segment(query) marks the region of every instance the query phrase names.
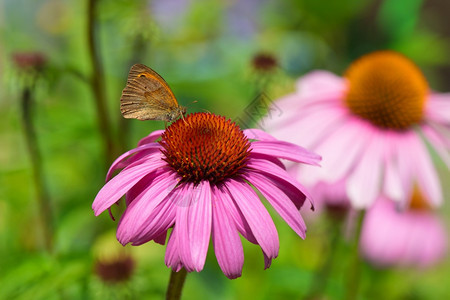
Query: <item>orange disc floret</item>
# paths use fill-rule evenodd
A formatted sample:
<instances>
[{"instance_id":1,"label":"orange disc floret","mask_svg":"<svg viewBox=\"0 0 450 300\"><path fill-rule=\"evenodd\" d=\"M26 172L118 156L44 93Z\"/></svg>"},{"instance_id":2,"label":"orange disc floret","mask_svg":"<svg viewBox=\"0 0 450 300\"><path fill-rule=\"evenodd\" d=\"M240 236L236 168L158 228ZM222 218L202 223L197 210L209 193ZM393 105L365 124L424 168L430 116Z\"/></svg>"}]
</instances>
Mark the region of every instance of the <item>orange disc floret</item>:
<instances>
[{"instance_id":1,"label":"orange disc floret","mask_svg":"<svg viewBox=\"0 0 450 300\"><path fill-rule=\"evenodd\" d=\"M220 116L208 113L195 113L178 120L169 126L162 135L160 143L163 148L162 152L165 156L164 160L178 173L182 176L183 180L198 183L203 180L207 180L214 184L223 181L224 179L233 177L239 174L239 170L246 165L247 158L250 152L250 143L245 135L235 123Z\"/></svg>"},{"instance_id":2,"label":"orange disc floret","mask_svg":"<svg viewBox=\"0 0 450 300\"><path fill-rule=\"evenodd\" d=\"M418 187L416 186L413 190L410 201L409 205L409 209L411 210L418 211L430 211L431 207L427 200L420 191Z\"/></svg>"},{"instance_id":3,"label":"orange disc floret","mask_svg":"<svg viewBox=\"0 0 450 300\"><path fill-rule=\"evenodd\" d=\"M345 99L345 103L353 113L379 127L388 129L403 130L407 129L416 124L420 123L423 117L426 98L429 89L427 81L418 67L410 60L404 56L393 51L378 51L366 55L353 62L345 73L349 86Z\"/></svg>"}]
</instances>

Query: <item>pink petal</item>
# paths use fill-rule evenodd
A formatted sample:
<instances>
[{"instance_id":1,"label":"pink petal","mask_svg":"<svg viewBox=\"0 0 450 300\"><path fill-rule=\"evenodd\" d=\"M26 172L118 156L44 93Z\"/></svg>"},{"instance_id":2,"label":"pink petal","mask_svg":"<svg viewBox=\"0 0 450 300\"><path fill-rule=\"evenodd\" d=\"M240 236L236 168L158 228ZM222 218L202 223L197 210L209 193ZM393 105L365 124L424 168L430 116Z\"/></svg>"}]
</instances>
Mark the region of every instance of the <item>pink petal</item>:
<instances>
[{"instance_id":1,"label":"pink petal","mask_svg":"<svg viewBox=\"0 0 450 300\"><path fill-rule=\"evenodd\" d=\"M268 257L264 252L263 250L263 253L265 265L264 269L268 269L271 265L272 261L272 258Z\"/></svg>"},{"instance_id":2,"label":"pink petal","mask_svg":"<svg viewBox=\"0 0 450 300\"><path fill-rule=\"evenodd\" d=\"M168 164L164 161L160 160L161 161L150 161L142 164L132 165L126 168L111 180L103 186L97 195L92 205L95 215L97 216L116 202L132 187L147 174Z\"/></svg>"},{"instance_id":3,"label":"pink petal","mask_svg":"<svg viewBox=\"0 0 450 300\"><path fill-rule=\"evenodd\" d=\"M281 168L285 170L286 170L286 168L285 164L282 163L281 160L273 156L269 155L262 154L250 152L249 158L254 159L267 160ZM296 165L298 164L296 163L292 163Z\"/></svg>"},{"instance_id":4,"label":"pink petal","mask_svg":"<svg viewBox=\"0 0 450 300\"><path fill-rule=\"evenodd\" d=\"M227 184L226 182L224 185L212 186L212 194L216 196L224 205L228 214L232 218L237 229L242 236L250 242L257 245L257 241L252 232L251 229L239 208L238 208L233 200L230 196L227 189L223 186Z\"/></svg>"},{"instance_id":5,"label":"pink petal","mask_svg":"<svg viewBox=\"0 0 450 300\"><path fill-rule=\"evenodd\" d=\"M146 137L145 137L138 142L138 146L155 142L161 136L164 131L165 130L158 130L154 131Z\"/></svg>"},{"instance_id":6,"label":"pink petal","mask_svg":"<svg viewBox=\"0 0 450 300\"><path fill-rule=\"evenodd\" d=\"M262 194L275 209L278 213L286 222L303 240L306 236L306 226L299 212L294 204L290 199L284 192L283 190L272 184L272 182L265 177L255 172L243 177L247 180L259 190Z\"/></svg>"},{"instance_id":7,"label":"pink petal","mask_svg":"<svg viewBox=\"0 0 450 300\"><path fill-rule=\"evenodd\" d=\"M258 124L258 127L263 129L270 128L277 128L282 127L286 124L295 120L296 116L295 111L300 108L303 104L300 98L297 94L290 94L276 101L276 103L272 103L269 109L269 112L264 118L262 118ZM270 113L272 111L282 112L281 114L275 115Z\"/></svg>"},{"instance_id":8,"label":"pink petal","mask_svg":"<svg viewBox=\"0 0 450 300\"><path fill-rule=\"evenodd\" d=\"M350 119L334 130L334 133L327 137L323 141L315 150L323 156L322 168L313 171L307 176L305 176L305 184L312 185L318 181L335 182L347 176L350 171L358 162L361 155L365 150L372 136L372 134L367 125L358 120Z\"/></svg>"},{"instance_id":9,"label":"pink petal","mask_svg":"<svg viewBox=\"0 0 450 300\"><path fill-rule=\"evenodd\" d=\"M346 182L348 195L351 202L357 209L362 208L366 208L370 206L380 194L380 190L381 174L383 159L382 155L385 148L384 140L380 134L380 136L374 135L360 161Z\"/></svg>"},{"instance_id":10,"label":"pink petal","mask_svg":"<svg viewBox=\"0 0 450 300\"><path fill-rule=\"evenodd\" d=\"M167 231L164 232L158 236L154 238L154 242L159 244L161 245L165 245L165 244L167 237Z\"/></svg>"},{"instance_id":11,"label":"pink petal","mask_svg":"<svg viewBox=\"0 0 450 300\"><path fill-rule=\"evenodd\" d=\"M406 201L412 194L413 187L415 183L413 178L414 174L414 168L413 163L410 156L410 151L413 150L413 143L410 141L414 138L415 132L408 132L401 135L398 135L396 139L392 139L392 149L395 153L395 157L397 158L398 166L399 177L401 181L403 190L406 197L402 199L404 204Z\"/></svg>"},{"instance_id":12,"label":"pink petal","mask_svg":"<svg viewBox=\"0 0 450 300\"><path fill-rule=\"evenodd\" d=\"M298 93L305 97L310 96L316 96L332 92L342 92L346 87L346 80L328 71L321 70L317 70L309 73L304 76L298 80L297 85L297 89Z\"/></svg>"},{"instance_id":13,"label":"pink petal","mask_svg":"<svg viewBox=\"0 0 450 300\"><path fill-rule=\"evenodd\" d=\"M243 130L244 134L248 139L259 140L275 141L278 140L271 135L262 130L254 128L250 128L252 129L245 129Z\"/></svg>"},{"instance_id":14,"label":"pink petal","mask_svg":"<svg viewBox=\"0 0 450 300\"><path fill-rule=\"evenodd\" d=\"M298 93L293 93L284 96L272 103L273 111L280 111L283 115L282 119L286 119L288 113L294 115L293 111L304 105L302 98ZM277 120L275 119L268 119L271 120Z\"/></svg>"},{"instance_id":15,"label":"pink petal","mask_svg":"<svg viewBox=\"0 0 450 300\"><path fill-rule=\"evenodd\" d=\"M175 226L172 231L170 236L168 242L165 255L165 263L168 267L173 269L176 273L177 272L183 267L180 256L179 252L179 248L176 235L176 226Z\"/></svg>"},{"instance_id":16,"label":"pink petal","mask_svg":"<svg viewBox=\"0 0 450 300\"><path fill-rule=\"evenodd\" d=\"M149 154L151 154L159 151L158 150L162 147L158 144L146 144L128 151L123 154L116 159L112 164L107 173L106 180L107 181L111 178L114 171L118 169L123 168L127 166L134 161L126 162L124 162L125 158L126 158L131 155L138 152L148 150L144 153Z\"/></svg>"},{"instance_id":17,"label":"pink petal","mask_svg":"<svg viewBox=\"0 0 450 300\"><path fill-rule=\"evenodd\" d=\"M416 222L417 226L427 233L418 237L418 241L423 248L422 253L420 253L420 258L418 262L420 266L425 267L435 263L439 260L445 257L447 248L447 244L448 234L445 229L445 227L435 214L430 213L423 216L425 218L420 222ZM426 241L422 241L421 237L426 237Z\"/></svg>"},{"instance_id":18,"label":"pink petal","mask_svg":"<svg viewBox=\"0 0 450 300\"><path fill-rule=\"evenodd\" d=\"M412 210L398 211L393 202L387 199L379 199L375 204L366 214L363 225L361 239L361 251L369 260L378 265L385 266L401 265L410 266L426 266L442 258L446 245L446 235L443 231L438 219L430 211L418 211Z\"/></svg>"},{"instance_id":19,"label":"pink petal","mask_svg":"<svg viewBox=\"0 0 450 300\"><path fill-rule=\"evenodd\" d=\"M131 188L127 192L125 195L126 203L126 207L128 207L135 198L139 196L142 192L144 190L150 186L155 178L162 174L163 172L167 172L167 169L159 169L145 176Z\"/></svg>"},{"instance_id":20,"label":"pink petal","mask_svg":"<svg viewBox=\"0 0 450 300\"><path fill-rule=\"evenodd\" d=\"M384 177L383 187L383 191L386 196L392 200L399 202L407 198L406 194L403 188L402 182L399 170L398 158L396 156L398 152L390 151L390 146L386 150L384 164L385 168ZM389 141L387 144L390 145Z\"/></svg>"},{"instance_id":21,"label":"pink petal","mask_svg":"<svg viewBox=\"0 0 450 300\"><path fill-rule=\"evenodd\" d=\"M436 130L430 126L428 125L422 125L422 130L424 134L430 143L433 147L433 148L438 154L447 167L448 168L450 169L450 155L447 147L446 142L448 143L450 141L446 141L446 137L442 135Z\"/></svg>"},{"instance_id":22,"label":"pink petal","mask_svg":"<svg viewBox=\"0 0 450 300\"><path fill-rule=\"evenodd\" d=\"M230 180L226 185L230 195L235 201L249 225L255 237L265 254L270 258L274 258L278 256L279 244L278 235L274 224L269 214L260 201L257 195L247 183L234 180Z\"/></svg>"},{"instance_id":23,"label":"pink petal","mask_svg":"<svg viewBox=\"0 0 450 300\"><path fill-rule=\"evenodd\" d=\"M176 210L178 202L182 200L185 196L186 192L185 185L181 184L172 190L154 209L147 218L147 219L143 224L138 230L133 240L133 246L143 244L149 241L157 238L162 232L166 232L175 223L176 215Z\"/></svg>"},{"instance_id":24,"label":"pink petal","mask_svg":"<svg viewBox=\"0 0 450 300\"><path fill-rule=\"evenodd\" d=\"M177 204L176 219L176 236L179 252L180 257L183 265L188 272L194 271L196 267L194 264L191 251L191 247L189 231L190 223L193 220L190 220L189 209L190 205L197 199L193 198L196 196L197 190L200 187L194 187L194 183L186 183L187 192L185 196L180 203Z\"/></svg>"},{"instance_id":25,"label":"pink petal","mask_svg":"<svg viewBox=\"0 0 450 300\"><path fill-rule=\"evenodd\" d=\"M298 211L304 204L307 198L305 194L303 194L303 192L284 180L279 180L279 179L275 177L271 178L266 176L266 180L270 181L274 186L278 187L278 189L282 190L284 194L288 196L289 198L294 204ZM314 209L313 198L308 198L310 204L309 206L313 211Z\"/></svg>"},{"instance_id":26,"label":"pink petal","mask_svg":"<svg viewBox=\"0 0 450 300\"><path fill-rule=\"evenodd\" d=\"M428 118L435 122L443 124L450 124L450 114L448 113L450 110L450 93L445 93L443 94L432 94L428 96L426 107L426 113Z\"/></svg>"},{"instance_id":27,"label":"pink petal","mask_svg":"<svg viewBox=\"0 0 450 300\"><path fill-rule=\"evenodd\" d=\"M197 187L195 187L197 192L192 200L191 204L188 208L188 216L189 220L188 227L192 261L195 269L198 272L202 270L205 262L207 252L211 234L212 217L211 196L211 189L209 181L201 181Z\"/></svg>"},{"instance_id":28,"label":"pink petal","mask_svg":"<svg viewBox=\"0 0 450 300\"><path fill-rule=\"evenodd\" d=\"M411 148L405 148L404 151L409 153L410 160L410 164L412 164L415 170L415 175L417 179L419 187L430 201L432 205L438 206L442 204L442 193L439 178L434 167L428 152L425 146L418 136L414 134L411 141Z\"/></svg>"},{"instance_id":29,"label":"pink petal","mask_svg":"<svg viewBox=\"0 0 450 300\"><path fill-rule=\"evenodd\" d=\"M322 160L320 156L301 147L294 144L282 141L256 141L251 144L253 154L254 153L259 154L263 154L286 159L297 162L310 164L315 165L319 165L319 161Z\"/></svg>"},{"instance_id":30,"label":"pink petal","mask_svg":"<svg viewBox=\"0 0 450 300\"><path fill-rule=\"evenodd\" d=\"M167 173L162 173L159 177L155 178L151 185L141 192L138 197L136 197L126 209L119 223L117 231L117 239L123 244L127 244L128 242L132 242L138 237L144 234L142 231L151 221L149 217L157 206L161 203L178 183L178 174L169 172Z\"/></svg>"},{"instance_id":31,"label":"pink petal","mask_svg":"<svg viewBox=\"0 0 450 300\"><path fill-rule=\"evenodd\" d=\"M310 148L315 147L316 144L328 136L333 134L334 132L345 119L348 113L342 109L330 108L329 106L321 105L314 106L310 105L308 111L301 110L301 116L297 111L291 120L286 120L286 122L277 126L271 125L269 128L270 133L278 139L297 144Z\"/></svg>"},{"instance_id":32,"label":"pink petal","mask_svg":"<svg viewBox=\"0 0 450 300\"><path fill-rule=\"evenodd\" d=\"M293 178L284 170L280 168L276 165L266 160L256 159L248 159L247 166L252 169L256 172L263 174L263 175L272 179L280 183L284 182L288 185L290 185L301 192L308 199L312 202L312 198L310 194L298 181Z\"/></svg>"},{"instance_id":33,"label":"pink petal","mask_svg":"<svg viewBox=\"0 0 450 300\"><path fill-rule=\"evenodd\" d=\"M244 254L242 244L237 230L232 217L229 215L228 210L221 197L216 196L216 193L222 193L217 189L213 190L212 207L213 219L212 237L215 254L219 265L224 274L229 278L233 279L241 276L244 259Z\"/></svg>"}]
</instances>

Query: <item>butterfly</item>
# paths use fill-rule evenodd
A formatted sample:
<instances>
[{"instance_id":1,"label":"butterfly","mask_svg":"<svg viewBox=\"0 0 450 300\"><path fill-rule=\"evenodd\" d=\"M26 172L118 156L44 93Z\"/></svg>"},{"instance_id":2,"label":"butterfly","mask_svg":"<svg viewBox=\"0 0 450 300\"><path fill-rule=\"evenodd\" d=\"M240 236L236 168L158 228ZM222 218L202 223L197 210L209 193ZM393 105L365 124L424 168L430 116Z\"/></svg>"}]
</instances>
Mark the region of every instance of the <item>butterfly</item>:
<instances>
[{"instance_id":1,"label":"butterfly","mask_svg":"<svg viewBox=\"0 0 450 300\"><path fill-rule=\"evenodd\" d=\"M132 118L142 120L162 120L167 122L171 122L175 120L179 117L183 117L186 113L186 108L179 105L171 89L162 77L156 72L150 68L142 64L136 64L131 67L128 77L127 83L122 93L120 108L123 117L128 118Z\"/></svg>"}]
</instances>

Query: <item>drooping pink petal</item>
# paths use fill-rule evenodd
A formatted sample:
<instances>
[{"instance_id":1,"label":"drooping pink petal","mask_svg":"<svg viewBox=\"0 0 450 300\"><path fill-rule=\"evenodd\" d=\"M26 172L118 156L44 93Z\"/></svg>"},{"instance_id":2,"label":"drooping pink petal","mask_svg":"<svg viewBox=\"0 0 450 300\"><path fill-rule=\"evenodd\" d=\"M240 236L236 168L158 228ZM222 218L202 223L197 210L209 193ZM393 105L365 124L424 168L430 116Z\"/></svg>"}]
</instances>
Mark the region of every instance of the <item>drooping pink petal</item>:
<instances>
[{"instance_id":1,"label":"drooping pink petal","mask_svg":"<svg viewBox=\"0 0 450 300\"><path fill-rule=\"evenodd\" d=\"M313 187L311 191L316 203L319 208L323 208L323 206L327 205L341 209L343 212L351 207L349 202L345 185L345 179L340 180L332 183L319 182Z\"/></svg>"},{"instance_id":2,"label":"drooping pink petal","mask_svg":"<svg viewBox=\"0 0 450 300\"><path fill-rule=\"evenodd\" d=\"M149 217L153 211L166 197L177 184L178 182L178 177L176 173L162 173L159 177L155 178L151 185L146 188L141 194L132 201L123 214L118 226L117 233L117 239L124 245L135 240L138 236L142 234L142 231L149 222Z\"/></svg>"},{"instance_id":3,"label":"drooping pink petal","mask_svg":"<svg viewBox=\"0 0 450 300\"><path fill-rule=\"evenodd\" d=\"M264 132L268 128L278 128L282 127L291 122L295 120L296 114L294 113L296 109L300 109L303 104L300 100L298 94L290 94L278 100L276 104L272 103L270 106L268 114L258 122L258 127L264 129ZM277 112L276 114L269 112Z\"/></svg>"},{"instance_id":4,"label":"drooping pink petal","mask_svg":"<svg viewBox=\"0 0 450 300\"><path fill-rule=\"evenodd\" d=\"M211 189L209 181L201 181L196 188L197 193L194 196L188 209L188 213L189 223L188 222L189 240L190 244L192 261L195 269L198 272L202 270L205 262L207 252L211 234L212 218L211 195Z\"/></svg>"},{"instance_id":5,"label":"drooping pink petal","mask_svg":"<svg viewBox=\"0 0 450 300\"><path fill-rule=\"evenodd\" d=\"M310 114L305 114L300 120L297 112L292 116L292 120L286 120L285 124L273 125L267 121L267 127L270 131L272 135L277 137L277 139L293 143L299 144L311 150L316 144L332 134L347 117L347 112L342 109L330 108L323 105L317 105ZM310 133L314 131L314 135Z\"/></svg>"},{"instance_id":6,"label":"drooping pink petal","mask_svg":"<svg viewBox=\"0 0 450 300\"><path fill-rule=\"evenodd\" d=\"M158 130L154 131L146 137L142 138L138 143L138 146L155 142L161 136L164 131L165 130Z\"/></svg>"},{"instance_id":7,"label":"drooping pink petal","mask_svg":"<svg viewBox=\"0 0 450 300\"><path fill-rule=\"evenodd\" d=\"M230 195L234 200L251 228L253 234L264 252L269 258L273 258L277 257L279 248L279 242L276 228L269 214L264 206L260 201L257 195L247 183L236 180L230 180L226 186Z\"/></svg>"},{"instance_id":8,"label":"drooping pink petal","mask_svg":"<svg viewBox=\"0 0 450 300\"><path fill-rule=\"evenodd\" d=\"M146 144L128 151L123 154L113 162L107 173L106 180L107 181L111 178L114 171L125 167L134 161L125 161L125 159L131 155L142 151L146 151L146 154L150 154L153 153L158 152L161 147L159 144Z\"/></svg>"},{"instance_id":9,"label":"drooping pink petal","mask_svg":"<svg viewBox=\"0 0 450 300\"><path fill-rule=\"evenodd\" d=\"M448 113L450 110L450 93L445 93L441 94L432 94L428 96L426 107L426 112L427 118L433 120L434 122L441 123L450 124L450 116Z\"/></svg>"},{"instance_id":10,"label":"drooping pink petal","mask_svg":"<svg viewBox=\"0 0 450 300\"><path fill-rule=\"evenodd\" d=\"M282 118L274 118L270 115L266 116L266 120L270 120L272 122L280 121L283 119L285 120L290 118L294 111L304 105L304 104L301 98L298 94L299 93L293 93L282 97L275 102L277 103L271 103L271 107L272 111L278 111L282 113Z\"/></svg>"},{"instance_id":11,"label":"drooping pink petal","mask_svg":"<svg viewBox=\"0 0 450 300\"><path fill-rule=\"evenodd\" d=\"M92 205L95 215L97 216L116 202L133 186L147 174L168 164L163 161L151 161L144 163L135 165L131 165L125 169L111 180L104 185L97 195Z\"/></svg>"},{"instance_id":12,"label":"drooping pink petal","mask_svg":"<svg viewBox=\"0 0 450 300\"><path fill-rule=\"evenodd\" d=\"M176 226L175 226L172 231L170 236L168 242L165 255L165 262L166 266L177 272L183 267L180 256L179 252L179 248L176 235Z\"/></svg>"},{"instance_id":13,"label":"drooping pink petal","mask_svg":"<svg viewBox=\"0 0 450 300\"><path fill-rule=\"evenodd\" d=\"M414 167L411 160L409 153L413 146L411 142L413 138L414 132L406 132L403 134L398 136L392 140L392 151L394 151L393 157L397 158L399 177L401 181L403 191L406 196L402 199L405 203L405 199L409 199L412 194L414 183Z\"/></svg>"},{"instance_id":14,"label":"drooping pink petal","mask_svg":"<svg viewBox=\"0 0 450 300\"><path fill-rule=\"evenodd\" d=\"M361 236L360 248L364 256L373 263L383 267L396 266L420 266L425 267L441 259L446 248L446 235L443 231L438 219L431 211L422 211L412 210L398 211L394 203L388 199L380 198L367 213L364 220Z\"/></svg>"},{"instance_id":15,"label":"drooping pink petal","mask_svg":"<svg viewBox=\"0 0 450 300\"><path fill-rule=\"evenodd\" d=\"M383 136L381 135L374 134L363 155L360 161L356 166L354 170L346 182L348 195L350 200L357 209L369 207L375 201L379 194L381 182L382 163L384 158L382 154L385 147Z\"/></svg>"},{"instance_id":16,"label":"drooping pink petal","mask_svg":"<svg viewBox=\"0 0 450 300\"><path fill-rule=\"evenodd\" d=\"M275 209L278 213L286 222L303 240L306 236L306 226L299 212L294 204L284 192L284 191L273 185L271 181L266 179L266 177L254 172L243 177L259 190L262 194Z\"/></svg>"},{"instance_id":17,"label":"drooping pink petal","mask_svg":"<svg viewBox=\"0 0 450 300\"><path fill-rule=\"evenodd\" d=\"M309 73L298 80L297 85L297 92L305 97L311 96L320 97L321 94L326 94L339 92L343 92L346 87L346 80L328 71L322 70L318 70Z\"/></svg>"},{"instance_id":18,"label":"drooping pink petal","mask_svg":"<svg viewBox=\"0 0 450 300\"><path fill-rule=\"evenodd\" d=\"M233 279L241 276L244 259L244 254L242 244L236 227L232 217L229 215L228 210L221 197L217 196L216 193L221 193L218 189L214 189L212 197L212 218L213 222L212 227L212 238L215 254L219 265L224 274L229 278Z\"/></svg>"},{"instance_id":19,"label":"drooping pink petal","mask_svg":"<svg viewBox=\"0 0 450 300\"><path fill-rule=\"evenodd\" d=\"M167 231L164 232L158 236L153 239L155 243L157 243L161 245L165 245L167 237Z\"/></svg>"},{"instance_id":20,"label":"drooping pink petal","mask_svg":"<svg viewBox=\"0 0 450 300\"><path fill-rule=\"evenodd\" d=\"M192 221L189 217L189 208L192 202L196 201L195 197L197 193L197 189L200 187L195 187L193 183L186 183L186 187L187 191L184 198L177 204L176 219L176 236L180 258L183 265L188 272L194 271L197 268L194 264L191 251L191 247L189 231L190 222Z\"/></svg>"},{"instance_id":21,"label":"drooping pink petal","mask_svg":"<svg viewBox=\"0 0 450 300\"><path fill-rule=\"evenodd\" d=\"M298 190L310 200L312 205L312 197L308 191L296 180L290 176L287 172L276 165L266 160L256 159L250 159L247 163L247 167L254 169L254 171L260 173L269 178L273 178L278 182L284 182Z\"/></svg>"},{"instance_id":22,"label":"drooping pink petal","mask_svg":"<svg viewBox=\"0 0 450 300\"><path fill-rule=\"evenodd\" d=\"M415 171L415 175L419 188L426 194L432 205L439 206L442 202L442 193L439 179L428 152L423 143L417 135L412 135L411 144L411 148L404 149L405 155L408 155L410 159L410 164L412 164Z\"/></svg>"},{"instance_id":23,"label":"drooping pink petal","mask_svg":"<svg viewBox=\"0 0 450 300\"><path fill-rule=\"evenodd\" d=\"M450 169L450 155L448 149L449 148L446 144L445 137L443 136L428 124L424 124L421 126L424 134L433 147L433 148L438 154L447 167L448 168Z\"/></svg>"},{"instance_id":24,"label":"drooping pink petal","mask_svg":"<svg viewBox=\"0 0 450 300\"><path fill-rule=\"evenodd\" d=\"M371 131L367 132L367 124L362 123L361 120L351 119L344 122L332 130L332 133L322 139L314 151L321 154L323 158L321 164L322 168L308 168L307 176L301 177L303 183L308 186L314 186L318 181L331 182L335 182L343 178L357 163L372 135Z\"/></svg>"},{"instance_id":25,"label":"drooping pink petal","mask_svg":"<svg viewBox=\"0 0 450 300\"><path fill-rule=\"evenodd\" d=\"M280 159L270 155L268 155L257 153L250 152L249 158L252 159L257 159L270 161L272 163L285 170L286 170L286 167Z\"/></svg>"},{"instance_id":26,"label":"drooping pink petal","mask_svg":"<svg viewBox=\"0 0 450 300\"><path fill-rule=\"evenodd\" d=\"M395 144L392 139L396 137L387 136L386 145L388 146L384 154L384 162L385 169L384 173L383 190L384 195L393 200L399 202L406 198L407 193L404 190L400 174L399 167L398 158L397 156L398 152L392 149L392 145L396 145Z\"/></svg>"},{"instance_id":27,"label":"drooping pink petal","mask_svg":"<svg viewBox=\"0 0 450 300\"><path fill-rule=\"evenodd\" d=\"M212 187L212 194L218 198L218 201L221 201L225 207L228 214L233 220L236 227L245 239L254 244L258 243L252 232L250 227L247 221L242 213L230 196L225 186L227 184L223 184L225 185L213 186Z\"/></svg>"},{"instance_id":28,"label":"drooping pink petal","mask_svg":"<svg viewBox=\"0 0 450 300\"><path fill-rule=\"evenodd\" d=\"M252 129L245 129L243 130L244 134L248 139L253 140L260 140L265 141L263 140L272 141L278 140L276 138L262 130L254 128L250 128Z\"/></svg>"},{"instance_id":29,"label":"drooping pink petal","mask_svg":"<svg viewBox=\"0 0 450 300\"><path fill-rule=\"evenodd\" d=\"M142 225L137 231L137 233L134 237L132 246L140 245L157 238L161 233L165 232L174 225L176 217L176 210L178 202L184 197L186 192L184 185L179 185L172 190L153 210Z\"/></svg>"},{"instance_id":30,"label":"drooping pink petal","mask_svg":"<svg viewBox=\"0 0 450 300\"><path fill-rule=\"evenodd\" d=\"M297 145L291 143L280 141L256 141L252 143L252 152L257 154L261 154L268 155L285 159L293 161L298 162L314 165L319 165L319 161L322 160L320 156Z\"/></svg>"},{"instance_id":31,"label":"drooping pink petal","mask_svg":"<svg viewBox=\"0 0 450 300\"><path fill-rule=\"evenodd\" d=\"M448 235L442 222L438 218L438 216L434 215L430 212L428 213L423 211L420 222L416 222L416 226L426 232L417 238L417 242L421 247L422 250L420 254L418 259L416 260L421 267L426 267L435 263L441 259L446 255ZM421 240L422 237L427 240Z\"/></svg>"},{"instance_id":32,"label":"drooping pink petal","mask_svg":"<svg viewBox=\"0 0 450 300\"><path fill-rule=\"evenodd\" d=\"M267 256L264 252L263 250L264 262L265 266L264 269L268 269L271 265L272 262L272 258Z\"/></svg>"},{"instance_id":33,"label":"drooping pink petal","mask_svg":"<svg viewBox=\"0 0 450 300\"><path fill-rule=\"evenodd\" d=\"M282 190L285 195L289 197L289 199L293 202L295 206L298 210L303 207L304 204L307 197L303 192L284 180L280 180L279 181L277 177L266 177L266 179L272 182L272 184ZM313 198L309 198L308 204L308 208L314 210L314 207Z\"/></svg>"},{"instance_id":34,"label":"drooping pink petal","mask_svg":"<svg viewBox=\"0 0 450 300\"><path fill-rule=\"evenodd\" d=\"M153 180L167 170L163 170L159 169L155 171L146 175L138 182L131 188L129 189L125 195L126 203L126 207L128 207L135 198L139 196L142 192L144 190L152 184Z\"/></svg>"}]
</instances>

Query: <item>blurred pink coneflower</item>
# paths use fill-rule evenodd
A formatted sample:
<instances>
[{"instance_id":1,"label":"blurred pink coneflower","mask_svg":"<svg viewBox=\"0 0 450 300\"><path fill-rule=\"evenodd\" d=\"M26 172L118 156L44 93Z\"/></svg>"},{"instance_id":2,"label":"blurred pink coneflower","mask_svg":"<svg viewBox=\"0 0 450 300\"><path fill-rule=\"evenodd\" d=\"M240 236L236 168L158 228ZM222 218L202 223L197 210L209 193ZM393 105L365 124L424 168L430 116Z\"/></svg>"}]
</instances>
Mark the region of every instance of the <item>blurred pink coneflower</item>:
<instances>
[{"instance_id":1,"label":"blurred pink coneflower","mask_svg":"<svg viewBox=\"0 0 450 300\"><path fill-rule=\"evenodd\" d=\"M173 227L168 241L165 260L167 265L177 271L184 267L188 271L201 271L204 265L209 243L211 237L219 266L227 277L234 278L241 276L244 256L239 233L251 242L259 245L264 255L266 268L270 266L271 260L278 255L279 243L277 231L271 218L254 189L260 192L294 231L301 237L305 237L306 226L298 210L307 198L305 188L287 173L279 158L307 164L317 165L321 157L295 145L277 140L263 131L252 129L243 131L233 122L217 115L197 112L175 122L164 131L156 131L140 141L138 147L123 154L112 165L107 175L107 183L99 192L93 203L93 211L98 215L113 205L125 194L127 207L118 225L117 238L123 244L139 245L152 240L161 244L165 244L167 231ZM120 173L111 179L113 172L118 169L122 169ZM160 142L154 141L161 137Z\"/></svg>"},{"instance_id":2,"label":"blurred pink coneflower","mask_svg":"<svg viewBox=\"0 0 450 300\"><path fill-rule=\"evenodd\" d=\"M281 99L274 104L284 113L280 118L268 118L261 120L261 125L270 133L277 138L294 143L299 143L323 156L322 168L308 171L306 176L301 176L305 169L295 165L289 169L295 177L301 178L306 186L312 186L321 182L328 184L345 183L345 192L354 208L367 208L381 195L404 204L411 195L415 182L428 195L427 199L433 207L442 203L442 194L439 179L421 134L449 167L450 159L448 150L450 146L450 94L439 94L431 91L425 78L417 66L405 56L392 51L378 51L366 55L353 62L342 78L325 71L314 71L299 80L296 92Z\"/></svg>"},{"instance_id":3,"label":"blurred pink coneflower","mask_svg":"<svg viewBox=\"0 0 450 300\"><path fill-rule=\"evenodd\" d=\"M378 199L373 206L366 214L363 223L360 242L360 249L363 256L368 260L374 264L381 267L400 266L406 266L427 267L439 261L445 255L447 246L447 234L438 216L433 212L422 194L416 189L413 194L408 209L404 210L398 208L395 203L384 198Z\"/></svg>"}]
</instances>

